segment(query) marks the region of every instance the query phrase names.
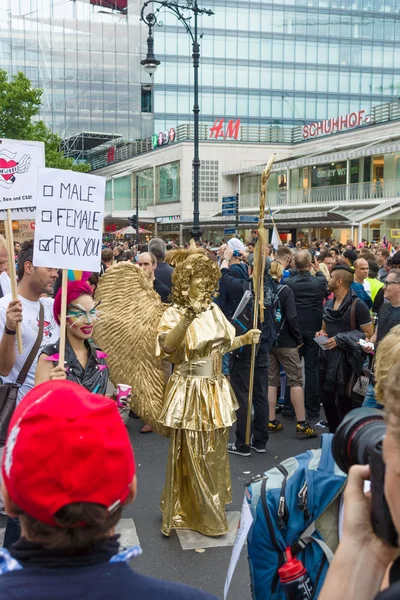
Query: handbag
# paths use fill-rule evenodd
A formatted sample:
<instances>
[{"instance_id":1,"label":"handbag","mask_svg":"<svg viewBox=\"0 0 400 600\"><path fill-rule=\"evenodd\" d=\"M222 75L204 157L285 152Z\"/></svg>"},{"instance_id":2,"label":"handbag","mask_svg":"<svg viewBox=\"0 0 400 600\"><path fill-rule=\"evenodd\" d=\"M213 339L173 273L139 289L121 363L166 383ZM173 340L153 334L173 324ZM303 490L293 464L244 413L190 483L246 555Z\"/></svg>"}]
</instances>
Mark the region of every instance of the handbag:
<instances>
[{"instance_id":1,"label":"handbag","mask_svg":"<svg viewBox=\"0 0 400 600\"><path fill-rule=\"evenodd\" d=\"M9 425L17 404L18 391L23 384L38 352L43 338L44 320L44 309L42 303L40 303L39 320L39 326L37 338L15 382L16 383L8 383L0 385L0 447L4 446L6 441Z\"/></svg>"}]
</instances>

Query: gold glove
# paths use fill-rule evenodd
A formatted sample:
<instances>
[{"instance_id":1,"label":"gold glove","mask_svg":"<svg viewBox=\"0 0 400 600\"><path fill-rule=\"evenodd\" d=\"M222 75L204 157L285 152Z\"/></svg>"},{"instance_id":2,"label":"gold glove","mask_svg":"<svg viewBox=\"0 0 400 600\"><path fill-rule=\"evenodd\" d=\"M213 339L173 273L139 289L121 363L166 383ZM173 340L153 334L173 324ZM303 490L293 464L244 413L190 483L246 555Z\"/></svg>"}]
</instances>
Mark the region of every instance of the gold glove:
<instances>
[{"instance_id":1,"label":"gold glove","mask_svg":"<svg viewBox=\"0 0 400 600\"><path fill-rule=\"evenodd\" d=\"M235 350L245 345L256 344L260 341L261 331L257 329L251 329L245 335L235 337L233 344L229 351Z\"/></svg>"},{"instance_id":2,"label":"gold glove","mask_svg":"<svg viewBox=\"0 0 400 600\"><path fill-rule=\"evenodd\" d=\"M192 322L196 317L196 313L193 311L187 310L180 321L177 324L167 335L164 342L164 351L169 354L176 350L183 342L188 328Z\"/></svg>"}]
</instances>

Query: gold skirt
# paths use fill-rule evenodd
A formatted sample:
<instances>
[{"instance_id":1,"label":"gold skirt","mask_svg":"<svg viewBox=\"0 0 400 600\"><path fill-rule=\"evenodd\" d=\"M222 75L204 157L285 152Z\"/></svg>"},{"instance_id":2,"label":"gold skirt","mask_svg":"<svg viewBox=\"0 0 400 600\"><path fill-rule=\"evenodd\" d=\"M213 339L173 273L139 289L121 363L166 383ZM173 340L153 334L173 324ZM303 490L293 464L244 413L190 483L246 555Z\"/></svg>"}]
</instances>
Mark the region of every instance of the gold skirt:
<instances>
[{"instance_id":1,"label":"gold skirt","mask_svg":"<svg viewBox=\"0 0 400 600\"><path fill-rule=\"evenodd\" d=\"M161 499L161 509L163 514L161 532L168 537L173 529L188 529L197 531L208 536L219 536L225 534L228 530L225 509L225 504L232 502L231 489L230 468L227 449L229 436L227 427L208 431L199 431L172 429L171 433L165 486Z\"/></svg>"}]
</instances>

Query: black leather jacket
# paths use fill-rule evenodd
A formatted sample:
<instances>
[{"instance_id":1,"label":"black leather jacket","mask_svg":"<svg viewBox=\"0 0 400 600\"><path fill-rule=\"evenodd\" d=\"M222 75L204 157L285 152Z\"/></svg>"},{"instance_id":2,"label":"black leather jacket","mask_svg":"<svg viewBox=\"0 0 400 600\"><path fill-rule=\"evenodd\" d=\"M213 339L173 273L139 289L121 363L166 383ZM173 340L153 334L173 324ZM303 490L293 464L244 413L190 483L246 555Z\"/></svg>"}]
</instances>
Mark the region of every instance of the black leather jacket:
<instances>
[{"instance_id":1,"label":"black leather jacket","mask_svg":"<svg viewBox=\"0 0 400 600\"><path fill-rule=\"evenodd\" d=\"M65 348L65 362L68 369L67 374L67 380L83 385L86 389L94 393L105 395L108 382L108 368L98 368L102 365L106 365L105 358L98 358L95 346L87 340L84 342L89 354L86 368L84 369L77 358L67 338ZM41 353L51 356L59 353L59 341L54 344L49 344L42 349ZM57 360L52 361L55 367L58 363Z\"/></svg>"}]
</instances>

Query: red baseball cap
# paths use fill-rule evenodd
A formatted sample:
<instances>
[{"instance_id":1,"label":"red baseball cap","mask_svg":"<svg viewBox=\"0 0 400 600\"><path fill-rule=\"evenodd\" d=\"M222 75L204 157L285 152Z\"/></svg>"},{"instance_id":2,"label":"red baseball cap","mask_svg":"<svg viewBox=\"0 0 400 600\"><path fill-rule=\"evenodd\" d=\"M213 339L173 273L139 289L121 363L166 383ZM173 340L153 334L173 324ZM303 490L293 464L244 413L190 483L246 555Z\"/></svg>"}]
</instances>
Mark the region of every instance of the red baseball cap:
<instances>
[{"instance_id":1,"label":"red baseball cap","mask_svg":"<svg viewBox=\"0 0 400 600\"><path fill-rule=\"evenodd\" d=\"M87 391L84 387L70 381L48 381L34 388L28 393L17 407L11 421L3 457L2 474L10 497L17 506L35 519L53 526L57 526L54 516L60 509L69 504L79 502L95 503L105 506L111 511L127 499L130 485L135 473L135 461L128 434L114 402L110 399Z\"/></svg>"}]
</instances>

